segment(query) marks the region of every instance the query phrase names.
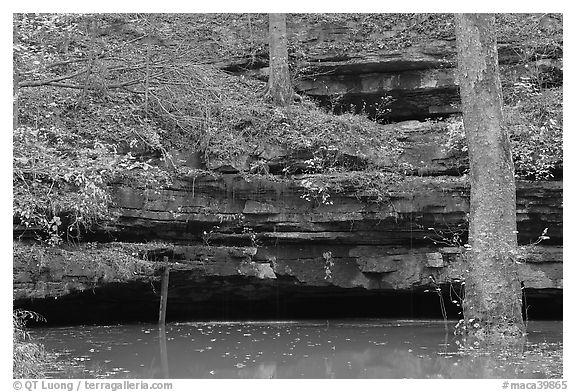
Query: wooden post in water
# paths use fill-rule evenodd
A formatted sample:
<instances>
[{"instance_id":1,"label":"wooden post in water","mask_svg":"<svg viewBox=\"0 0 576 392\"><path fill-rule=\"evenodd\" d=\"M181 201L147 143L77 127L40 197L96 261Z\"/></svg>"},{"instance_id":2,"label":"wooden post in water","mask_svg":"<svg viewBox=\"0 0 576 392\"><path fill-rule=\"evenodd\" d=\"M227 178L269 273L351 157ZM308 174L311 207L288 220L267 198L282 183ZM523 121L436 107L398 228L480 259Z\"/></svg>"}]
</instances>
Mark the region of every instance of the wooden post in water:
<instances>
[{"instance_id":1,"label":"wooden post in water","mask_svg":"<svg viewBox=\"0 0 576 392\"><path fill-rule=\"evenodd\" d=\"M159 333L160 353L162 368L162 376L165 378L169 378L167 351L166 337L165 322L167 306L169 275L169 270L168 257L164 256L163 260L164 262L164 269L161 284L161 292L159 312Z\"/></svg>"},{"instance_id":2,"label":"wooden post in water","mask_svg":"<svg viewBox=\"0 0 576 392\"><path fill-rule=\"evenodd\" d=\"M162 377L166 379L170 378L169 375L168 359L167 348L167 342L165 325L160 323L159 328L159 335L160 353L160 357L162 368Z\"/></svg>"},{"instance_id":3,"label":"wooden post in water","mask_svg":"<svg viewBox=\"0 0 576 392\"><path fill-rule=\"evenodd\" d=\"M165 324L166 313L167 305L168 287L169 279L169 266L167 262L167 258L165 255L164 259L165 265L162 278L161 285L161 292L159 312L159 325L164 326Z\"/></svg>"}]
</instances>

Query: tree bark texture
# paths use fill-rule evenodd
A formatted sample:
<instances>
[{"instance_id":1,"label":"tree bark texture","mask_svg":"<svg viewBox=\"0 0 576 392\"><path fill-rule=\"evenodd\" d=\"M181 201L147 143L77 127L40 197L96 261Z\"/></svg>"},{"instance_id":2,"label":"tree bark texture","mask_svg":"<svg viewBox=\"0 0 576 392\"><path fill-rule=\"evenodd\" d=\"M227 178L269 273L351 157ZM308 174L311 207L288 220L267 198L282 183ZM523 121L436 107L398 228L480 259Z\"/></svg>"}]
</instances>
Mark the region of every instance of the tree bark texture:
<instances>
[{"instance_id":1,"label":"tree bark texture","mask_svg":"<svg viewBox=\"0 0 576 392\"><path fill-rule=\"evenodd\" d=\"M14 49L13 62L13 128L15 131L19 126L19 86L20 80L19 63L17 55ZM18 44L18 40L15 31L13 34L13 44L15 48Z\"/></svg>"},{"instance_id":2,"label":"tree bark texture","mask_svg":"<svg viewBox=\"0 0 576 392\"><path fill-rule=\"evenodd\" d=\"M96 47L95 49L97 29L98 28L96 18L92 18L89 30L90 35L91 35L89 47L89 57L87 70L81 97L80 99L80 103L83 104L88 92L89 88L90 78L94 64L96 60Z\"/></svg>"},{"instance_id":3,"label":"tree bark texture","mask_svg":"<svg viewBox=\"0 0 576 392\"><path fill-rule=\"evenodd\" d=\"M490 14L458 14L456 18L456 29L458 68L458 76L465 130L469 153L471 190L470 207L469 242L471 249L467 252L469 264L463 308L465 331L480 338L517 337L524 335L525 329L522 317L522 293L515 262L515 254L517 246L516 225L516 196L514 170L508 133L503 123L501 83L499 73L495 29L495 16Z\"/></svg>"},{"instance_id":4,"label":"tree bark texture","mask_svg":"<svg viewBox=\"0 0 576 392\"><path fill-rule=\"evenodd\" d=\"M269 14L269 77L267 91L265 95L271 99L273 103L279 106L286 106L292 104L294 97L294 90L291 82L288 59L287 37L286 26L286 14Z\"/></svg>"},{"instance_id":5,"label":"tree bark texture","mask_svg":"<svg viewBox=\"0 0 576 392\"><path fill-rule=\"evenodd\" d=\"M17 129L19 126L19 73L16 68L16 64L14 64L13 79L13 129Z\"/></svg>"}]
</instances>

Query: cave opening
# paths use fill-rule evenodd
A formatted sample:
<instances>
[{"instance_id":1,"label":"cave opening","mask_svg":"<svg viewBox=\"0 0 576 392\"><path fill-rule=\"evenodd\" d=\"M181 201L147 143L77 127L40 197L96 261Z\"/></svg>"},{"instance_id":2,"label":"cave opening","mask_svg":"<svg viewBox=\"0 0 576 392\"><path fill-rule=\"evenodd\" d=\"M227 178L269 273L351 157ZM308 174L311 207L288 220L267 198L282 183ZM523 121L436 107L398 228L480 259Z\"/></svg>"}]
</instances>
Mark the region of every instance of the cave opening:
<instances>
[{"instance_id":1,"label":"cave opening","mask_svg":"<svg viewBox=\"0 0 576 392\"><path fill-rule=\"evenodd\" d=\"M223 321L252 320L344 319L353 318L412 319L446 319L455 321L461 318L461 310L456 295L458 288L446 286L441 287L441 297L435 290L370 290L329 286L319 287L296 286L287 282L263 283L256 279L209 279L188 288L171 287L169 291L167 321L192 321L219 320ZM64 297L16 301L13 307L35 311L46 318L45 326L64 325L74 325L158 322L159 284L134 284L110 284L102 288L71 294ZM529 320L562 320L562 290L543 290L525 289L525 314Z\"/></svg>"}]
</instances>

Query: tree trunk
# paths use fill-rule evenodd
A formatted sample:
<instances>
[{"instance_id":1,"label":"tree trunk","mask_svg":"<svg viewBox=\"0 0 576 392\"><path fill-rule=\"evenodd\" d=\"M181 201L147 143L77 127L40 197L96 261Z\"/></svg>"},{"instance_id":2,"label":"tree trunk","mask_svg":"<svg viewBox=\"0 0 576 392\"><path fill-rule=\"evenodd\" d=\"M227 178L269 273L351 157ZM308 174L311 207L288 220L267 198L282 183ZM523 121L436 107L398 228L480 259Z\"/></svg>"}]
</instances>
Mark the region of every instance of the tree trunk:
<instances>
[{"instance_id":1,"label":"tree trunk","mask_svg":"<svg viewBox=\"0 0 576 392\"><path fill-rule=\"evenodd\" d=\"M13 130L17 129L19 126L19 81L20 77L19 76L19 72L16 67L16 64L14 64L13 79Z\"/></svg>"},{"instance_id":2,"label":"tree trunk","mask_svg":"<svg viewBox=\"0 0 576 392\"><path fill-rule=\"evenodd\" d=\"M149 95L150 85L150 72L151 50L152 45L151 40L148 36L145 40L146 48L146 64L145 87L145 101L144 105L145 109L145 116L147 120L148 118Z\"/></svg>"},{"instance_id":3,"label":"tree trunk","mask_svg":"<svg viewBox=\"0 0 576 392\"><path fill-rule=\"evenodd\" d=\"M20 80L19 59L14 48L13 61L13 128L15 131L19 126L19 86ZM13 35L13 45L15 49L18 44L18 40L16 32L14 30Z\"/></svg>"},{"instance_id":4,"label":"tree trunk","mask_svg":"<svg viewBox=\"0 0 576 392\"><path fill-rule=\"evenodd\" d=\"M292 104L294 97L294 91L292 85L289 71L287 41L286 22L286 14L269 14L269 77L267 89L265 96L273 101L273 103L279 106L286 106Z\"/></svg>"},{"instance_id":5,"label":"tree trunk","mask_svg":"<svg viewBox=\"0 0 576 392\"><path fill-rule=\"evenodd\" d=\"M95 18L93 18L89 27L90 38L89 49L89 57L87 70L82 93L80 100L80 103L82 106L87 95L89 88L90 78L94 65L96 58L96 46L95 48L97 29L97 22Z\"/></svg>"},{"instance_id":6,"label":"tree trunk","mask_svg":"<svg viewBox=\"0 0 576 392\"><path fill-rule=\"evenodd\" d=\"M471 249L467 252L469 265L467 271L465 297L463 304L464 321L459 324L461 332L486 340L516 339L524 335L525 327L522 317L522 293L515 262L517 244L516 227L516 196L514 170L508 133L503 123L502 104L502 90L499 74L494 14L458 14L456 18L456 34L458 65L458 75L465 131L469 151L471 188L469 238Z\"/></svg>"}]
</instances>

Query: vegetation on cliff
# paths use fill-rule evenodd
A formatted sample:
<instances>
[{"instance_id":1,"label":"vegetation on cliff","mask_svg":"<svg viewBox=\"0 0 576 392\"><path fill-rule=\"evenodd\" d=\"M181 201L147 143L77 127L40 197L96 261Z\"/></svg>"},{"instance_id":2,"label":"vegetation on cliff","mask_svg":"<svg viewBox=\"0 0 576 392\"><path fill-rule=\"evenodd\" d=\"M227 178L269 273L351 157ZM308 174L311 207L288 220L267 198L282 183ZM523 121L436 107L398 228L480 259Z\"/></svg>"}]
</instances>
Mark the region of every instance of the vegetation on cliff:
<instances>
[{"instance_id":1,"label":"vegetation on cliff","mask_svg":"<svg viewBox=\"0 0 576 392\"><path fill-rule=\"evenodd\" d=\"M336 116L307 99L291 107L275 108L259 96L266 83L239 71L262 66L267 62L267 24L265 15L203 14L168 15L124 14L15 14L14 21L15 107L18 121L14 134L13 186L14 190L14 222L24 229L32 229L44 241L55 245L63 239L74 240L102 220L111 219L109 185L121 182L153 192L181 175L230 167L245 174L289 177L300 172L328 176L304 187L317 200L322 200L323 180L336 192L351 181L380 196L381 186L407 170L397 161L403 150L403 142L364 115L346 113ZM296 14L288 19L289 56L294 79L311 73L311 62L319 53L339 58L353 51L367 53L406 49L413 45L435 39L452 39L454 26L451 15L406 14L356 15L332 14ZM517 173L525 178L544 179L552 175L561 162L562 89L550 81L542 63L526 81L513 75L505 80L507 113L514 135ZM562 31L555 16L502 15L499 35L530 64L538 61L544 47L546 52L562 51ZM310 41L308 32L297 26L324 26L330 28L343 25L343 39ZM460 146L457 126L447 133L447 147ZM342 181L333 182L334 172Z\"/></svg>"},{"instance_id":2,"label":"vegetation on cliff","mask_svg":"<svg viewBox=\"0 0 576 392\"><path fill-rule=\"evenodd\" d=\"M74 276L79 278L70 286L57 287L61 295L85 290L91 288L94 283L102 283L121 282L127 280L137 280L141 277L146 282L153 274L156 260L151 260L150 251L169 247L166 243L152 242L142 244L120 243L114 243L104 246L91 242L76 245L64 244L59 247L49 247L33 244L26 244L16 241L13 244L14 275L25 281L35 281L47 274L56 279L60 279L64 276Z\"/></svg>"}]
</instances>

